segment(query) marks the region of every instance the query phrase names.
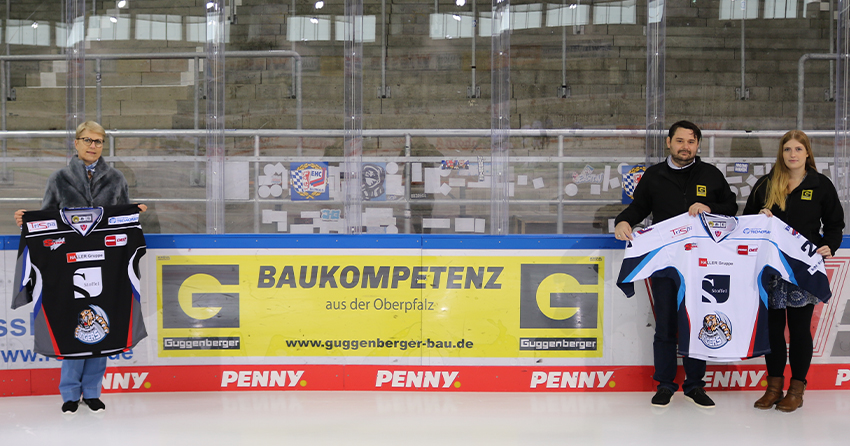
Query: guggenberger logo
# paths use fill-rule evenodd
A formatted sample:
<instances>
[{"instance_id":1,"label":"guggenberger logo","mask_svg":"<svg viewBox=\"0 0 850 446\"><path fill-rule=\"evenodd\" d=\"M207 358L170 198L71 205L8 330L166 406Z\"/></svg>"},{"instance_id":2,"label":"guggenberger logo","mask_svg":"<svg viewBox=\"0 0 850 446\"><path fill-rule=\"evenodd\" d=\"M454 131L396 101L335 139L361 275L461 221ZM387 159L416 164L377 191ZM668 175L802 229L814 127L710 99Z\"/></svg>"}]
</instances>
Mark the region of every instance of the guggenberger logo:
<instances>
[{"instance_id":1,"label":"guggenberger logo","mask_svg":"<svg viewBox=\"0 0 850 446\"><path fill-rule=\"evenodd\" d=\"M521 267L520 328L548 328L552 329L575 328L598 328L598 311L600 295L596 292L581 292L584 285L598 285L600 281L599 265L594 263L585 264L526 264Z\"/></svg>"},{"instance_id":2,"label":"guggenberger logo","mask_svg":"<svg viewBox=\"0 0 850 446\"><path fill-rule=\"evenodd\" d=\"M556 264L522 264L520 278L520 329L529 336L520 336L518 350L539 352L548 351L562 355L569 351L571 355L588 356L600 356L602 349L602 330L600 317L603 293L602 286L603 282L602 257L593 257L578 260L574 263ZM565 328L573 331L565 333Z\"/></svg>"},{"instance_id":3,"label":"guggenberger logo","mask_svg":"<svg viewBox=\"0 0 850 446\"><path fill-rule=\"evenodd\" d=\"M239 337L199 336L195 334L204 334L204 329L219 328L240 328L239 292L209 292L212 287L208 281L217 281L217 288L239 284L239 265L162 265L161 271L162 321L162 329L193 329L191 337L178 337L168 336L162 338L162 348L169 351L182 350L215 350L232 349L237 350L241 348Z\"/></svg>"},{"instance_id":4,"label":"guggenberger logo","mask_svg":"<svg viewBox=\"0 0 850 446\"><path fill-rule=\"evenodd\" d=\"M197 289L190 283L192 278L196 276L209 276L216 280L220 285L239 285L239 265L163 265L161 270L162 284L162 316L163 328L239 328L239 293L216 293L206 292L202 289ZM179 298L180 292L182 287L188 287L190 298L185 302L181 302Z\"/></svg>"}]
</instances>

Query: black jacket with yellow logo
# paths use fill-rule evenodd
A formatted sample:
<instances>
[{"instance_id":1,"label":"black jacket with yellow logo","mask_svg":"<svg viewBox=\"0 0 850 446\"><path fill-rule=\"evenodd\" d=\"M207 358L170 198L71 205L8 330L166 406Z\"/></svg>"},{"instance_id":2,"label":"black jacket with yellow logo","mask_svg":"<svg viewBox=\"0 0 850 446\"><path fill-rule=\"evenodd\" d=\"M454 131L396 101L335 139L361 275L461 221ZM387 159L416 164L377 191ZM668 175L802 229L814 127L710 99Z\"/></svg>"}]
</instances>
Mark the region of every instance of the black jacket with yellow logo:
<instances>
[{"instance_id":1,"label":"black jacket with yellow logo","mask_svg":"<svg viewBox=\"0 0 850 446\"><path fill-rule=\"evenodd\" d=\"M680 170L673 169L668 165L666 160L652 166L645 171L635 190L633 202L616 217L615 224L625 220L632 226L642 221L651 213L653 217L653 223L657 223L686 212L692 204L699 202L708 206L713 214L736 215L738 208L735 195L731 190L724 176L715 166L702 162L698 156L692 165Z\"/></svg>"},{"instance_id":2,"label":"black jacket with yellow logo","mask_svg":"<svg viewBox=\"0 0 850 446\"><path fill-rule=\"evenodd\" d=\"M799 186L787 195L785 212L775 205L771 209L772 213L804 236L818 247L828 245L833 255L841 244L844 226L844 213L835 188L831 181L825 176L809 168L807 174ZM763 207L766 199L768 181L772 175L772 171L757 181L743 211L745 215L758 213Z\"/></svg>"}]
</instances>

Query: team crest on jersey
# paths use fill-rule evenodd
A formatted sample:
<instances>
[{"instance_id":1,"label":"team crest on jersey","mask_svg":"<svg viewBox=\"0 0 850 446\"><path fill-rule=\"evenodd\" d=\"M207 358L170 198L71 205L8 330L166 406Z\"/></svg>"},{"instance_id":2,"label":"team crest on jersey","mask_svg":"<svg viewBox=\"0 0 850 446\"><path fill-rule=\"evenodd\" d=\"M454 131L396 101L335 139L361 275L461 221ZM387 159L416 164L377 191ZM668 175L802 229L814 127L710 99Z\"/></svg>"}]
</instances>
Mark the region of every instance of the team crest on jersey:
<instances>
[{"instance_id":1,"label":"team crest on jersey","mask_svg":"<svg viewBox=\"0 0 850 446\"><path fill-rule=\"evenodd\" d=\"M813 194L813 190L803 190L802 193L801 200L805 200L809 201L812 200Z\"/></svg>"},{"instance_id":2,"label":"team crest on jersey","mask_svg":"<svg viewBox=\"0 0 850 446\"><path fill-rule=\"evenodd\" d=\"M58 249L61 245L65 244L65 238L63 237L64 238L52 239L45 239L43 242L44 247L48 247L52 250L54 250Z\"/></svg>"},{"instance_id":3,"label":"team crest on jersey","mask_svg":"<svg viewBox=\"0 0 850 446\"><path fill-rule=\"evenodd\" d=\"M715 312L706 315L703 319L703 324L698 336L701 342L707 347L713 349L719 349L728 343L732 338L732 329L730 320L726 315L720 312Z\"/></svg>"},{"instance_id":4,"label":"team crest on jersey","mask_svg":"<svg viewBox=\"0 0 850 446\"><path fill-rule=\"evenodd\" d=\"M700 197L706 197L707 195L707 187L704 185L697 185L696 188L696 195Z\"/></svg>"},{"instance_id":5,"label":"team crest on jersey","mask_svg":"<svg viewBox=\"0 0 850 446\"><path fill-rule=\"evenodd\" d=\"M75 330L74 337L86 344L95 344L100 342L108 335L110 330L108 317L102 308L96 305L89 305L89 307L81 312L78 316L78 324Z\"/></svg>"}]
</instances>

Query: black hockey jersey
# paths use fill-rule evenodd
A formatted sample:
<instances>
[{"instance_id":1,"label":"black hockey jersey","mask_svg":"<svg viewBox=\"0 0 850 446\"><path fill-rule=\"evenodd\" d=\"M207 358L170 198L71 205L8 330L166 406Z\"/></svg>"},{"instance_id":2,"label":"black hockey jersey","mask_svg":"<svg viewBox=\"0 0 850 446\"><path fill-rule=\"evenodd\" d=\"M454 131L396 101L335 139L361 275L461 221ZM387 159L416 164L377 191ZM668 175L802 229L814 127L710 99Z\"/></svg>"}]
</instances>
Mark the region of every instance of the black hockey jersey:
<instances>
[{"instance_id":1,"label":"black hockey jersey","mask_svg":"<svg viewBox=\"0 0 850 446\"><path fill-rule=\"evenodd\" d=\"M134 204L89 208L69 208L58 210L27 211L24 216L15 275L12 308L16 308L35 300L34 317L34 352L50 357L77 358L109 356L132 348L147 335L141 313L139 261L146 251L144 236L139 221L139 207Z\"/></svg>"},{"instance_id":2,"label":"black hockey jersey","mask_svg":"<svg viewBox=\"0 0 850 446\"><path fill-rule=\"evenodd\" d=\"M777 218L760 215L733 217L705 214L694 217L683 214L637 232L627 247L617 284L629 296L634 294L632 282L649 277L666 277L674 280L679 291L677 297L679 340L679 354L693 358L720 362L733 361L769 353L767 330L767 281L772 276L778 276L805 289L826 303L831 295L822 257L816 253L817 247Z\"/></svg>"}]
</instances>

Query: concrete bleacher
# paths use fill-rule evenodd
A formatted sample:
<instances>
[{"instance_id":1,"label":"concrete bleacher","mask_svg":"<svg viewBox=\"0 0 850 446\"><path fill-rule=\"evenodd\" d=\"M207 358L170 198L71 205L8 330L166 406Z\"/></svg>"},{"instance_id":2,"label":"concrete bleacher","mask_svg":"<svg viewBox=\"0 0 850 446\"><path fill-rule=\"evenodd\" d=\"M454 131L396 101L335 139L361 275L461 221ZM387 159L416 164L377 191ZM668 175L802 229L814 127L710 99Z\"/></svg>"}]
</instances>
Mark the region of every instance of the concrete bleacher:
<instances>
[{"instance_id":1,"label":"concrete bleacher","mask_svg":"<svg viewBox=\"0 0 850 446\"><path fill-rule=\"evenodd\" d=\"M677 1L669 2L666 32L666 114L688 117L711 128L780 129L794 126L797 106L797 62L803 53L828 53L828 13L818 11L819 4L808 5L808 20L747 20L746 25L746 85L750 99L740 101L735 90L741 86L740 20L719 21L716 2ZM645 124L646 40L642 24L630 25L588 25L567 31L567 82L571 96L562 99L556 95L562 83L561 28L540 28L514 31L511 37L511 104L512 128L530 125L537 120L558 127L640 127ZM478 98L466 97L471 81L471 39L435 40L428 36L433 2L387 1L388 22L386 79L392 97L380 98L376 95L381 81L380 39L363 45L363 125L367 128L480 128L490 126L490 38L477 38L476 83L482 95ZM102 68L102 119L108 128L193 128L195 68L190 60L141 60L105 61ZM238 23L231 25L229 50L294 49L303 56L303 128L341 128L344 90L343 43L338 41L291 43L285 38L291 3L244 0L238 10ZM267 58L227 60L226 111L229 125L239 128L295 128L295 103L291 90L291 60ZM62 128L65 103L63 62L13 62L11 80L16 99L7 103L7 129ZM811 61L806 66L806 128L831 128L834 124L834 104L825 101L829 62ZM135 40L88 42L88 54L141 52L198 51L204 46L196 41ZM190 0L132 2L128 14L168 14L178 16L203 16L203 2ZM56 14L37 0L16 1L10 16L55 22ZM56 53L56 47L12 46L12 54ZM364 3L364 13L378 15L380 32L380 3L370 0ZM94 115L94 88L86 88L87 115ZM311 3L297 2L295 15L312 14ZM328 5L321 13L328 15L342 14L342 5ZM440 2L441 13L457 10L452 2ZM645 20L645 4L638 3L638 24ZM99 13L108 13L111 2L98 3ZM95 76L90 66L86 85L94 86ZM206 108L202 101L200 126Z\"/></svg>"}]
</instances>

